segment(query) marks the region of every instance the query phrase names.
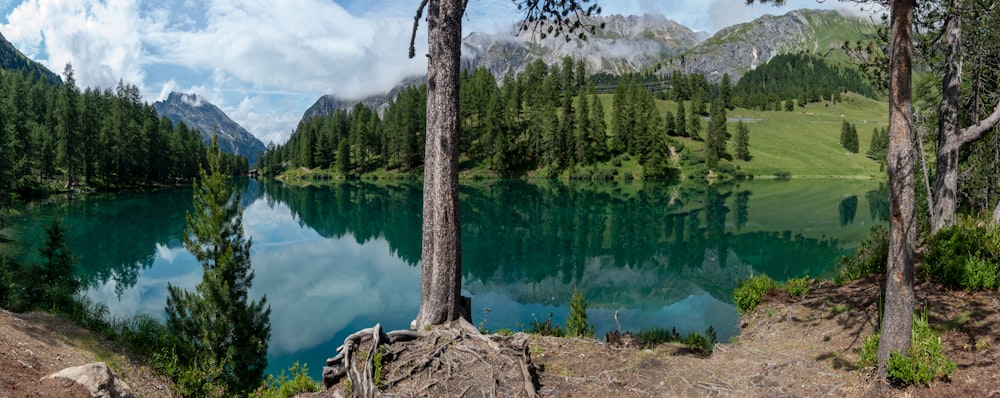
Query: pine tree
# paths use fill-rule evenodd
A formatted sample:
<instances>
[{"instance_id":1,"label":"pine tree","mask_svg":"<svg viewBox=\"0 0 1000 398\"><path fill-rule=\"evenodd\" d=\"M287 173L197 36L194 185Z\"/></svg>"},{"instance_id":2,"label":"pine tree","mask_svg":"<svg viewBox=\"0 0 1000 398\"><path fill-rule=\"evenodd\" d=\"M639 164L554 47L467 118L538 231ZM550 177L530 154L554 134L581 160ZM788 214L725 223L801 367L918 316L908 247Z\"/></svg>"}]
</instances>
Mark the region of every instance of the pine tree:
<instances>
[{"instance_id":1,"label":"pine tree","mask_svg":"<svg viewBox=\"0 0 1000 398\"><path fill-rule=\"evenodd\" d=\"M719 85L720 92L720 96L722 101L725 108L730 110L734 109L732 102L732 88L729 74L725 72Z\"/></svg>"},{"instance_id":2,"label":"pine tree","mask_svg":"<svg viewBox=\"0 0 1000 398\"><path fill-rule=\"evenodd\" d=\"M840 135L840 139L839 141L842 147L846 148L849 146L847 141L850 129L849 123L845 120L842 121Z\"/></svg>"},{"instance_id":3,"label":"pine tree","mask_svg":"<svg viewBox=\"0 0 1000 398\"><path fill-rule=\"evenodd\" d=\"M26 268L24 277L27 282L24 300L24 305L29 308L41 306L45 309L66 308L74 295L79 291L81 284L75 277L74 264L78 259L71 253L66 235L66 229L59 218L53 218L49 226L45 227L45 240L38 250L42 263Z\"/></svg>"},{"instance_id":4,"label":"pine tree","mask_svg":"<svg viewBox=\"0 0 1000 398\"><path fill-rule=\"evenodd\" d=\"M859 140L856 125L851 124L849 133L848 138L848 144L847 149L852 153L859 153Z\"/></svg>"},{"instance_id":5,"label":"pine tree","mask_svg":"<svg viewBox=\"0 0 1000 398\"><path fill-rule=\"evenodd\" d=\"M688 136L692 139L696 141L702 141L701 133L703 129L701 117L696 113L694 108L692 106L688 119L688 125L687 130Z\"/></svg>"},{"instance_id":6,"label":"pine tree","mask_svg":"<svg viewBox=\"0 0 1000 398\"><path fill-rule=\"evenodd\" d=\"M739 121L737 125L736 144L736 158L740 160L747 161L751 160L751 156L749 150L749 128L743 121Z\"/></svg>"},{"instance_id":7,"label":"pine tree","mask_svg":"<svg viewBox=\"0 0 1000 398\"><path fill-rule=\"evenodd\" d=\"M719 159L726 157L726 145L729 135L726 124L726 114L724 106L720 98L713 102L711 110L711 116L707 130L706 149L706 159L710 168L714 167L717 163Z\"/></svg>"},{"instance_id":8,"label":"pine tree","mask_svg":"<svg viewBox=\"0 0 1000 398\"><path fill-rule=\"evenodd\" d=\"M575 288L570 304L569 316L567 320L566 331L567 337L589 337L594 335L593 325L589 325L587 321L587 317L586 313L587 305L582 292Z\"/></svg>"},{"instance_id":9,"label":"pine tree","mask_svg":"<svg viewBox=\"0 0 1000 398\"><path fill-rule=\"evenodd\" d=\"M340 140L338 145L336 161L337 169L339 172L345 175L350 171L351 167L351 163L350 146L348 140L344 138Z\"/></svg>"},{"instance_id":10,"label":"pine tree","mask_svg":"<svg viewBox=\"0 0 1000 398\"><path fill-rule=\"evenodd\" d=\"M677 108L676 119L675 123L677 136L686 137L688 136L686 113L683 101L678 101Z\"/></svg>"},{"instance_id":11,"label":"pine tree","mask_svg":"<svg viewBox=\"0 0 1000 398\"><path fill-rule=\"evenodd\" d=\"M81 143L79 131L79 100L80 92L75 83L74 72L71 64L67 63L64 70L64 85L60 88L56 104L56 110L58 145L58 160L64 166L67 179L67 188L75 185L77 176L79 171L80 155L78 147Z\"/></svg>"},{"instance_id":12,"label":"pine tree","mask_svg":"<svg viewBox=\"0 0 1000 398\"><path fill-rule=\"evenodd\" d=\"M172 340L177 361L184 369L180 383L190 395L246 396L260 384L267 365L267 348L270 335L269 307L264 296L258 301L249 299L248 295L254 276L251 266L250 253L251 241L244 237L239 193L233 191L221 169L221 153L214 138L208 154L208 171L202 169L193 194L194 213L187 213L187 226L184 236L184 245L203 266L203 279L192 292L168 284L169 295L166 306L168 330Z\"/></svg>"},{"instance_id":13,"label":"pine tree","mask_svg":"<svg viewBox=\"0 0 1000 398\"><path fill-rule=\"evenodd\" d=\"M607 141L607 128L605 120L604 106L597 95L591 92L590 97L591 126L589 130L592 135L589 141L591 145L595 161L606 157L608 148Z\"/></svg>"}]
</instances>

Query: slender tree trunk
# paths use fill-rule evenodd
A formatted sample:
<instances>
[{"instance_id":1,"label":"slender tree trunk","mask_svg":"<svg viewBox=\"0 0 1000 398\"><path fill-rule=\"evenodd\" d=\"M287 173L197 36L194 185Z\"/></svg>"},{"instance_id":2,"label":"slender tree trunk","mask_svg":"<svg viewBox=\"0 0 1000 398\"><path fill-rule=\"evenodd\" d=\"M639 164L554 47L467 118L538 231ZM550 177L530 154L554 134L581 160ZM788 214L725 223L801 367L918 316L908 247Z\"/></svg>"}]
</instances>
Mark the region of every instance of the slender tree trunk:
<instances>
[{"instance_id":1,"label":"slender tree trunk","mask_svg":"<svg viewBox=\"0 0 1000 398\"><path fill-rule=\"evenodd\" d=\"M957 119L962 67L961 48L961 25L962 11L958 0L952 0L949 5L949 16L945 28L945 41L948 52L944 77L942 81L942 97L939 111L937 169L931 224L932 232L936 233L942 228L954 225L956 221L959 165L960 150L964 145L981 139L984 134L1000 122L1000 102L989 116L971 126L958 130Z\"/></svg>"},{"instance_id":2,"label":"slender tree trunk","mask_svg":"<svg viewBox=\"0 0 1000 398\"><path fill-rule=\"evenodd\" d=\"M427 4L428 41L429 45L427 87L427 123L424 180L421 291L421 305L415 324L419 331L426 326L446 323L460 318L464 312L461 291L461 257L458 188L459 128L458 119L461 34L462 0L430 0Z\"/></svg>"},{"instance_id":3,"label":"slender tree trunk","mask_svg":"<svg viewBox=\"0 0 1000 398\"><path fill-rule=\"evenodd\" d=\"M893 0L891 4L890 41L890 63L889 68L890 94L889 141L887 165L890 190L890 233L884 309L878 351L878 375L883 380L887 380L887 361L892 352L906 353L911 342L913 307L915 302L914 287L914 245L916 233L914 215L914 159L912 121L911 63L912 59L912 30L914 0Z\"/></svg>"},{"instance_id":4,"label":"slender tree trunk","mask_svg":"<svg viewBox=\"0 0 1000 398\"><path fill-rule=\"evenodd\" d=\"M938 135L937 170L931 220L932 232L936 232L942 228L954 224L956 219L959 152L960 147L958 143L957 118L962 66L960 50L961 38L961 15L956 11L957 0L952 0L950 6L952 10L946 24L945 41L948 52L944 76L942 80L942 97L939 109L938 122Z\"/></svg>"}]
</instances>

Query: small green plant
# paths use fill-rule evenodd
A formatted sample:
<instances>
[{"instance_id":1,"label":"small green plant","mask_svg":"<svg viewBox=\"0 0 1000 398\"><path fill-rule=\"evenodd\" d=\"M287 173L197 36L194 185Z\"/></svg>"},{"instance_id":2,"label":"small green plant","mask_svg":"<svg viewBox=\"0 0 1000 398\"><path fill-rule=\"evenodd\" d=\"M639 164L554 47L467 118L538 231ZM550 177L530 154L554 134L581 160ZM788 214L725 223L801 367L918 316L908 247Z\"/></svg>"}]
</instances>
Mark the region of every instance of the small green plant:
<instances>
[{"instance_id":1,"label":"small green plant","mask_svg":"<svg viewBox=\"0 0 1000 398\"><path fill-rule=\"evenodd\" d=\"M289 377L283 369L277 378L272 375L268 375L264 382L251 396L255 398L288 398L302 393L317 392L321 390L320 383L314 380L308 376L308 367L295 362L288 370L292 377ZM347 381L349 384L349 377Z\"/></svg>"},{"instance_id":2,"label":"small green plant","mask_svg":"<svg viewBox=\"0 0 1000 398\"><path fill-rule=\"evenodd\" d=\"M780 288L785 291L790 295L794 297L802 298L810 291L812 283L812 279L807 276L805 277L788 279Z\"/></svg>"},{"instance_id":3,"label":"small green plant","mask_svg":"<svg viewBox=\"0 0 1000 398\"><path fill-rule=\"evenodd\" d=\"M372 362L373 364L373 381L377 389L381 389L384 381L384 346L380 346L373 354Z\"/></svg>"},{"instance_id":4,"label":"small green plant","mask_svg":"<svg viewBox=\"0 0 1000 398\"><path fill-rule=\"evenodd\" d=\"M855 252L853 256L842 256L836 266L837 270L836 283L842 285L850 281L860 279L872 274L884 273L888 258L888 229L883 225L879 225L872 228L867 238Z\"/></svg>"},{"instance_id":5,"label":"small green plant","mask_svg":"<svg viewBox=\"0 0 1000 398\"><path fill-rule=\"evenodd\" d=\"M772 279L765 275L759 275L750 278L739 283L738 287L734 290L734 302L739 313L743 314L754 310L760 302L762 297L776 287L775 283Z\"/></svg>"},{"instance_id":6,"label":"small green plant","mask_svg":"<svg viewBox=\"0 0 1000 398\"><path fill-rule=\"evenodd\" d=\"M678 333L675 328L668 329L662 328L653 328L641 330L635 334L635 340L639 342L641 346L648 348L652 348L660 344L667 343L678 342L683 344L691 350L705 354L711 354L717 341L717 334L713 326L709 326L703 334L696 332L692 332L685 336Z\"/></svg>"},{"instance_id":7,"label":"small green plant","mask_svg":"<svg viewBox=\"0 0 1000 398\"><path fill-rule=\"evenodd\" d=\"M928 249L921 270L930 279L936 281L950 288L976 291L1000 288L1000 237L1000 227L988 221L962 217L956 225L942 229L928 240Z\"/></svg>"},{"instance_id":8,"label":"small green plant","mask_svg":"<svg viewBox=\"0 0 1000 398\"><path fill-rule=\"evenodd\" d=\"M849 311L852 310L852 306L848 304L839 304L834 306L831 310L832 314L834 315L838 315Z\"/></svg>"},{"instance_id":9,"label":"small green plant","mask_svg":"<svg viewBox=\"0 0 1000 398\"><path fill-rule=\"evenodd\" d=\"M781 170L774 173L775 178L779 180L785 181L791 179L791 174L790 172L785 170Z\"/></svg>"},{"instance_id":10,"label":"small green plant","mask_svg":"<svg viewBox=\"0 0 1000 398\"><path fill-rule=\"evenodd\" d=\"M533 312L532 315L533 320L531 328L526 332L543 336L562 337L564 333L561 327L554 325L552 320L553 314L550 312L547 319L540 322Z\"/></svg>"},{"instance_id":11,"label":"small green plant","mask_svg":"<svg viewBox=\"0 0 1000 398\"><path fill-rule=\"evenodd\" d=\"M889 380L904 385L927 385L936 378L947 379L956 368L956 364L944 355L940 337L933 332L928 323L926 314L914 314L911 346L905 355L896 351L892 353L887 363ZM877 363L877 352L879 332L867 338L859 353L859 366L872 367Z\"/></svg>"},{"instance_id":12,"label":"small green plant","mask_svg":"<svg viewBox=\"0 0 1000 398\"><path fill-rule=\"evenodd\" d=\"M486 326L487 318L488 313L492 311L490 307L483 307L483 314L482 319L477 326L477 329L483 334L490 334L489 330Z\"/></svg>"},{"instance_id":13,"label":"small green plant","mask_svg":"<svg viewBox=\"0 0 1000 398\"><path fill-rule=\"evenodd\" d=\"M582 292L574 287L573 295L570 304L570 309L566 327L566 333L567 337L594 337L594 329L593 325L588 324L586 312L587 303Z\"/></svg>"}]
</instances>

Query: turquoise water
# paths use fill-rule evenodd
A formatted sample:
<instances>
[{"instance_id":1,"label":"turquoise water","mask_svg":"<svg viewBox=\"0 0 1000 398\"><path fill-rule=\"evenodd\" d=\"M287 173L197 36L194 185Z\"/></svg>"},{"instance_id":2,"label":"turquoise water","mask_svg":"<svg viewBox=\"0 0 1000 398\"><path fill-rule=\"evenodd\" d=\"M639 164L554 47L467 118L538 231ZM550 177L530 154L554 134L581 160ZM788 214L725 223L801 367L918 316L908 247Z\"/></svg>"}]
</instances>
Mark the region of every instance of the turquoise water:
<instances>
[{"instance_id":1,"label":"turquoise water","mask_svg":"<svg viewBox=\"0 0 1000 398\"><path fill-rule=\"evenodd\" d=\"M876 182L849 180L752 181L726 186L643 184L580 184L516 181L471 182L462 186L463 290L472 297L474 323L493 329L523 330L535 319L564 324L574 287L582 291L589 303L588 318L599 336L617 328L613 314L618 311L622 329L674 328L683 333L714 327L723 342L739 331L731 294L739 280L762 273L781 280L791 277L830 275L835 259L852 251L887 211L886 190ZM406 328L418 311L422 195L419 184L351 181L327 187L294 187L243 179L237 183L243 193L244 225L252 243L252 261L256 276L251 295L266 295L271 308L272 336L269 353L270 369L276 373L297 361L307 363L314 377L347 334L380 321L388 329ZM11 236L25 244L24 257L30 257L52 215L63 216L89 297L107 304L114 315L150 314L162 319L168 283L192 289L201 279L201 268L181 244L186 212L191 208L191 189L176 190L55 200L22 208Z\"/></svg>"}]
</instances>

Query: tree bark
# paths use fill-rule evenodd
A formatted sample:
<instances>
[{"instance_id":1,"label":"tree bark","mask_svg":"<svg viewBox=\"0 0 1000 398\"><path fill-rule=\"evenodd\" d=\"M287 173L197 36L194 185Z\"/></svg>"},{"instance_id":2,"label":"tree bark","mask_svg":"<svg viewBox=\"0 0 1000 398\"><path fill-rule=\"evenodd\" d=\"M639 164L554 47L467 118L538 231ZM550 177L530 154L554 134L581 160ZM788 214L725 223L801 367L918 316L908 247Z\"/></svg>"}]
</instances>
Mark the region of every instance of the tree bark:
<instances>
[{"instance_id":1,"label":"tree bark","mask_svg":"<svg viewBox=\"0 0 1000 398\"><path fill-rule=\"evenodd\" d=\"M936 233L941 229L955 224L956 220L959 165L960 151L962 146L980 139L983 135L1000 121L1000 102L989 117L959 131L957 123L962 68L961 47L961 23L962 13L957 0L952 0L949 5L949 16L945 26L945 44L948 50L944 76L942 82L942 97L939 109L937 167L931 224L932 232Z\"/></svg>"},{"instance_id":2,"label":"tree bark","mask_svg":"<svg viewBox=\"0 0 1000 398\"><path fill-rule=\"evenodd\" d=\"M461 255L458 189L459 127L458 120L461 35L461 19L464 9L464 0L430 0L427 4L428 41L427 116L424 181L421 290L421 305L415 324L419 331L429 325L439 325L458 319L464 313L461 295Z\"/></svg>"},{"instance_id":3,"label":"tree bark","mask_svg":"<svg viewBox=\"0 0 1000 398\"><path fill-rule=\"evenodd\" d=\"M890 190L890 234L884 309L878 351L878 375L883 380L887 380L887 360L893 352L907 353L911 342L913 309L915 301L914 288L914 245L916 233L915 224L914 158L912 120L912 31L914 0L893 0L891 4L890 43L890 63L889 67L890 91L889 142L887 165Z\"/></svg>"},{"instance_id":4,"label":"tree bark","mask_svg":"<svg viewBox=\"0 0 1000 398\"><path fill-rule=\"evenodd\" d=\"M957 142L957 118L962 66L960 50L961 40L961 16L955 8L957 1L952 0L950 6L952 10L945 26L945 43L948 52L942 84L942 99L939 107L938 124L938 134L937 171L931 221L932 232L936 232L946 226L953 225L956 219L958 167L960 146Z\"/></svg>"}]
</instances>

